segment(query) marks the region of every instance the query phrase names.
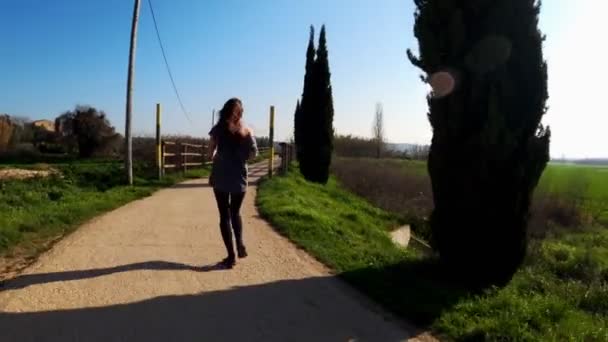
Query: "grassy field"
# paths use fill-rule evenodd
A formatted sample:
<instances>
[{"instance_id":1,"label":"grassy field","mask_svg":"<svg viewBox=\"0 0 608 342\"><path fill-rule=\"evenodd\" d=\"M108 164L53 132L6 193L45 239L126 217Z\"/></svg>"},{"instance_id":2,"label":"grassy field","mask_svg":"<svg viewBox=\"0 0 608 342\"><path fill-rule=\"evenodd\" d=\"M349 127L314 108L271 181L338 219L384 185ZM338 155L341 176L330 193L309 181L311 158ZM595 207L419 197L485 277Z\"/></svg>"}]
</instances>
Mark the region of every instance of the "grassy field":
<instances>
[{"instance_id":1,"label":"grassy field","mask_svg":"<svg viewBox=\"0 0 608 342\"><path fill-rule=\"evenodd\" d=\"M539 186L549 191L562 192L567 192L573 186L579 187L585 191L586 197L597 199L604 199L608 198L608 166L591 166L585 165L563 164L552 163L548 166L543 175Z\"/></svg>"},{"instance_id":2,"label":"grassy field","mask_svg":"<svg viewBox=\"0 0 608 342\"><path fill-rule=\"evenodd\" d=\"M388 159L336 158L332 166L332 171L345 187L384 209L407 217L420 237L427 239L429 233L426 221L432 210L433 206L431 186L425 162ZM550 164L545 171L536 190L532 207L531 234L544 235L559 227L565 227L596 224L608 226L608 167Z\"/></svg>"},{"instance_id":3,"label":"grassy field","mask_svg":"<svg viewBox=\"0 0 608 342\"><path fill-rule=\"evenodd\" d=\"M544 191L563 193L568 193L576 190L577 193L581 193L586 197L593 199L599 199L606 200L608 197L608 165L604 166L596 166L569 164L550 163L544 172L539 185L539 190ZM381 159L380 162L390 167L399 167L405 170L411 171L421 176L428 177L427 167L426 162L420 161L413 161L393 159ZM379 159L361 158L338 158L344 160L355 160L359 162L371 163L378 166Z\"/></svg>"},{"instance_id":4,"label":"grassy field","mask_svg":"<svg viewBox=\"0 0 608 342\"><path fill-rule=\"evenodd\" d=\"M539 185L539 191L559 194L570 197L571 199L579 201L584 208L595 216L602 223L608 226L608 166L591 166L560 164L550 164L545 171Z\"/></svg>"},{"instance_id":5,"label":"grassy field","mask_svg":"<svg viewBox=\"0 0 608 342\"><path fill-rule=\"evenodd\" d=\"M431 327L439 336L454 340L576 341L608 341L608 232L604 229L590 229L582 233L572 233L559 239L552 238L534 242L526 263L507 287L472 293L460 287L457 280L446 278L435 260L413 249L404 250L391 243L386 232L399 226L401 218L371 206L368 202L346 191L333 177L327 186L306 183L295 170L291 174L264 182L259 190L257 202L261 212L283 234L338 272L339 276L389 309L419 325Z\"/></svg>"},{"instance_id":6,"label":"grassy field","mask_svg":"<svg viewBox=\"0 0 608 342\"><path fill-rule=\"evenodd\" d=\"M10 256L18 252L21 257L34 255L48 246L47 242L70 232L83 222L99 214L116 208L126 203L149 195L159 188L171 185L180 180L205 176L209 171L205 169L193 170L184 175L178 174L168 176L162 181L154 180L154 173L140 168L135 168L135 183L133 187L125 186L122 165L117 162L81 161L56 164L1 165L5 168L17 166L28 169L53 169L58 171L57 175L47 178L40 178L25 180L0 180L0 256Z\"/></svg>"}]
</instances>

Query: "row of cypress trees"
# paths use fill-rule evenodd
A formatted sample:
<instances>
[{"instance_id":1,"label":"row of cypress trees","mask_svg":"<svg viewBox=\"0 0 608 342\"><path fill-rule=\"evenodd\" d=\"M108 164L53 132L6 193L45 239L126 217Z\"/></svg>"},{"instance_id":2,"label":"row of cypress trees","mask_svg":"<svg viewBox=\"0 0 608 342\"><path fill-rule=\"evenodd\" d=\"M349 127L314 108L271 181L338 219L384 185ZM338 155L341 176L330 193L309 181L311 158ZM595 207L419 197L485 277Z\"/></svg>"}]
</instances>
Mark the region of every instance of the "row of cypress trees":
<instances>
[{"instance_id":1,"label":"row of cypress trees","mask_svg":"<svg viewBox=\"0 0 608 342\"><path fill-rule=\"evenodd\" d=\"M310 27L310 37L307 50L303 92L301 100L297 102L294 118L294 135L297 156L301 173L308 181L325 184L329 177L329 170L333 149L333 140L334 134L333 121L334 113L330 71L329 66L325 26L322 27L319 37L318 49L314 45L314 27Z\"/></svg>"}]
</instances>

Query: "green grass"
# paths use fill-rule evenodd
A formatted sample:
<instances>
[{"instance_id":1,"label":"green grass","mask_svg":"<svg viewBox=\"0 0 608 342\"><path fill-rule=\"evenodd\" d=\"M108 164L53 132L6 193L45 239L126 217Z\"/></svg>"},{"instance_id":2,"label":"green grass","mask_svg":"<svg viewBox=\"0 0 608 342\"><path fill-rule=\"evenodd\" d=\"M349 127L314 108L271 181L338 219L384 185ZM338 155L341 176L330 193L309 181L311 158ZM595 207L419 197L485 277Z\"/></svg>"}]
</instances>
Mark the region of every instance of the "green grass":
<instances>
[{"instance_id":1,"label":"green grass","mask_svg":"<svg viewBox=\"0 0 608 342\"><path fill-rule=\"evenodd\" d=\"M544 172L539 187L545 188L549 191L560 192L568 192L574 187L584 190L586 197L596 199L604 199L608 198L608 166L592 166L576 165L550 164Z\"/></svg>"},{"instance_id":2,"label":"green grass","mask_svg":"<svg viewBox=\"0 0 608 342\"><path fill-rule=\"evenodd\" d=\"M365 201L347 192L333 179L325 186L307 183L295 170L287 176L274 178L263 183L259 189L257 202L261 212L279 231L336 271L345 280L394 312L419 325L431 327L441 337L454 340L579 341L608 341L608 231L601 229L567 235L559 240L550 239L534 244L530 257L508 286L477 292L466 291L453 277L448 277L433 258L423 256L415 250L402 250L391 243L385 232L400 225L399 218L373 207Z\"/></svg>"},{"instance_id":3,"label":"green grass","mask_svg":"<svg viewBox=\"0 0 608 342\"><path fill-rule=\"evenodd\" d=\"M253 164L264 161L269 159L270 154L270 150L268 150L257 154L259 155L255 157L248 161L249 164Z\"/></svg>"},{"instance_id":4,"label":"green grass","mask_svg":"<svg viewBox=\"0 0 608 342\"><path fill-rule=\"evenodd\" d=\"M149 195L159 188L171 185L186 178L205 177L209 171L205 169L192 170L185 175L180 174L168 175L163 181L153 180L153 173L140 167L135 167L135 186L125 186L122 165L116 162L83 161L48 165L28 165L27 168L42 169L52 168L60 171L61 176L23 180L0 180L0 254L9 254L17 247L27 254L34 254L45 248L47 240L65 235L73 230L81 223L99 214L116 208L129 202Z\"/></svg>"},{"instance_id":5,"label":"green grass","mask_svg":"<svg viewBox=\"0 0 608 342\"><path fill-rule=\"evenodd\" d=\"M403 258L404 252L394 247L386 232L402 223L396 216L373 207L365 201L340 188L333 178L327 186L316 185L305 182L301 177L290 176L288 177L276 177L262 185L257 198L257 202L263 215L267 217L286 235L300 245L311 251L328 265L339 271L344 271L396 262ZM336 239L343 242L335 245Z\"/></svg>"},{"instance_id":6,"label":"green grass","mask_svg":"<svg viewBox=\"0 0 608 342\"><path fill-rule=\"evenodd\" d=\"M538 190L551 193L555 193L573 198L581 202L582 206L599 220L603 224L608 226L608 166L591 166L558 164L550 164L545 171L541 179Z\"/></svg>"}]
</instances>

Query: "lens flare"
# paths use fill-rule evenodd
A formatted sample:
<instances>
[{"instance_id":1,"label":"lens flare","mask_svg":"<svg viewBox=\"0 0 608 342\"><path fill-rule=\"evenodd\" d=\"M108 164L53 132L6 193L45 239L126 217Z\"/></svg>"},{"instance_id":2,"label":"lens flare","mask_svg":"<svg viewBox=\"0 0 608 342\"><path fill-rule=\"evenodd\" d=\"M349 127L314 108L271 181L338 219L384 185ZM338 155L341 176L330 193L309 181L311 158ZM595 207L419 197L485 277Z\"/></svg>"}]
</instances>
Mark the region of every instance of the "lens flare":
<instances>
[{"instance_id":1,"label":"lens flare","mask_svg":"<svg viewBox=\"0 0 608 342\"><path fill-rule=\"evenodd\" d=\"M441 71L433 74L429 77L428 82L432 89L432 96L435 98L439 98L444 97L450 94L454 91L456 85L456 81L452 74L446 71Z\"/></svg>"}]
</instances>

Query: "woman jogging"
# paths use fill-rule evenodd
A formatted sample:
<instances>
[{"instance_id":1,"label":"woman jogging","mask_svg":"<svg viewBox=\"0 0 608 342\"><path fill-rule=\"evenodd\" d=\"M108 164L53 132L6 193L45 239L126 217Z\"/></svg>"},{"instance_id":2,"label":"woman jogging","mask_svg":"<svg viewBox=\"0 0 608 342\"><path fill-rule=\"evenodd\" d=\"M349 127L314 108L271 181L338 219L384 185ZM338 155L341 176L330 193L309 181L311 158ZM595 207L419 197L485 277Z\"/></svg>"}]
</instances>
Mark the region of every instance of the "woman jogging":
<instances>
[{"instance_id":1,"label":"woman jogging","mask_svg":"<svg viewBox=\"0 0 608 342\"><path fill-rule=\"evenodd\" d=\"M210 137L210 153L213 163L210 179L210 183L213 187L220 216L220 230L228 255L220 264L227 268L232 268L236 262L232 234L233 230L236 242L236 248L239 258L245 258L247 253L242 234L242 221L240 213L240 208L246 193L248 172L247 160L256 156L258 152L256 142L252 131L242 123L243 107L242 102L236 98L232 98L225 103L219 114L219 120L209 133Z\"/></svg>"}]
</instances>

